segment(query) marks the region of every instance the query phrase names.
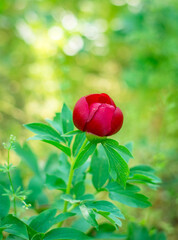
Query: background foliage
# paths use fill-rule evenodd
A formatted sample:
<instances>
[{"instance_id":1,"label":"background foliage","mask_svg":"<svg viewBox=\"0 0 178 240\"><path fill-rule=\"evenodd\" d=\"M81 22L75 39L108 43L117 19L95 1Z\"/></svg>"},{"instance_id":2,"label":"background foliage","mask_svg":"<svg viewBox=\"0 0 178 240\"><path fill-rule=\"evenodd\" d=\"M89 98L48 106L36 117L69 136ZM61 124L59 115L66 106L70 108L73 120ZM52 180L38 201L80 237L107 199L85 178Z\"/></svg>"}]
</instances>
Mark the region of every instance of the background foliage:
<instances>
[{"instance_id":1,"label":"background foliage","mask_svg":"<svg viewBox=\"0 0 178 240\"><path fill-rule=\"evenodd\" d=\"M176 0L150 0L146 1L136 0L91 0L65 1L49 0L43 1L13 0L1 0L0 5L0 124L0 134L3 142L12 133L17 136L17 140L21 143L30 135L21 125L25 123L35 121L41 121L45 118L52 118L55 112L60 111L64 101L72 109L75 103L79 97L95 92L107 92L124 112L125 120L123 128L115 137L122 145L133 139L134 144L134 157L133 162L138 164L145 163L155 167L164 182L158 192L150 191L149 193L153 206L145 210L128 209L122 206L124 212L127 217L125 224L129 221L145 224L149 228L155 227L166 232L170 239L176 239L176 230L177 221L176 210L177 206L176 195L177 173L175 165L177 140L177 87L178 83L176 76L178 71L177 62L177 48L178 18L177 13L178 5ZM54 149L35 142L30 144L43 164L47 154ZM14 155L13 163L18 164L20 159ZM5 153L2 148L1 162L5 160ZM27 169L22 177L30 175Z\"/></svg>"}]
</instances>

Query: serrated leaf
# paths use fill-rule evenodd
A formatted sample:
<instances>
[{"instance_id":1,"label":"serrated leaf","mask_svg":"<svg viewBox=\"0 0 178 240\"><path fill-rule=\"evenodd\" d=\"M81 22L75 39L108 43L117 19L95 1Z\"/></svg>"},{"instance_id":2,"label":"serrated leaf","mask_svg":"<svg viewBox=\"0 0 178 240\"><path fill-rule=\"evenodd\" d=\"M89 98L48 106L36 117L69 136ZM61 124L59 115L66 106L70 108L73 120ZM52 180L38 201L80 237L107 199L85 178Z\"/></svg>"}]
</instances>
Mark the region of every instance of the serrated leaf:
<instances>
[{"instance_id":1,"label":"serrated leaf","mask_svg":"<svg viewBox=\"0 0 178 240\"><path fill-rule=\"evenodd\" d=\"M0 218L3 217L4 217L8 214L10 207L10 202L9 197L4 195L5 191L3 187L3 186L0 185Z\"/></svg>"},{"instance_id":2,"label":"serrated leaf","mask_svg":"<svg viewBox=\"0 0 178 240\"><path fill-rule=\"evenodd\" d=\"M104 143L103 142L103 146L105 150L109 160L110 169L109 170L110 174L113 179L114 180L118 182L124 187L125 187L127 179L129 175L129 170L128 166L126 162L115 149Z\"/></svg>"},{"instance_id":3,"label":"serrated leaf","mask_svg":"<svg viewBox=\"0 0 178 240\"><path fill-rule=\"evenodd\" d=\"M49 175L48 173L46 176L46 184L49 189L53 189L64 190L66 189L66 184L63 179L60 178L54 175Z\"/></svg>"},{"instance_id":4,"label":"serrated leaf","mask_svg":"<svg viewBox=\"0 0 178 240\"><path fill-rule=\"evenodd\" d=\"M94 227L98 230L99 230L97 221L96 220L96 216L95 212L91 209L87 208L85 204L83 204L79 206L81 212L85 220Z\"/></svg>"},{"instance_id":5,"label":"serrated leaf","mask_svg":"<svg viewBox=\"0 0 178 240\"><path fill-rule=\"evenodd\" d=\"M60 141L65 142L64 138L62 138L60 134L57 131L51 127L43 123L31 123L29 124L25 124L24 126L29 130L38 135L47 136L51 137L55 139L58 139Z\"/></svg>"},{"instance_id":6,"label":"serrated leaf","mask_svg":"<svg viewBox=\"0 0 178 240\"><path fill-rule=\"evenodd\" d=\"M91 142L87 144L84 149L80 152L75 161L74 167L72 168L76 169L83 165L87 160L89 156L93 154L96 148L96 144L95 143L91 143Z\"/></svg>"},{"instance_id":7,"label":"serrated leaf","mask_svg":"<svg viewBox=\"0 0 178 240\"><path fill-rule=\"evenodd\" d=\"M137 193L140 189L137 187L133 185L129 184L126 185L126 189L121 188L121 187L119 184L115 183L110 183L105 187L109 192L109 197L113 200L120 202L131 207L141 208L145 208L151 206L150 202L149 202L147 197L141 194Z\"/></svg>"},{"instance_id":8,"label":"serrated leaf","mask_svg":"<svg viewBox=\"0 0 178 240\"><path fill-rule=\"evenodd\" d=\"M1 222L1 227L2 227L7 224L10 225L10 226L4 229L4 231L15 235L16 236L20 237L24 239L29 239L26 225L22 221L10 214L6 216Z\"/></svg>"},{"instance_id":9,"label":"serrated leaf","mask_svg":"<svg viewBox=\"0 0 178 240\"><path fill-rule=\"evenodd\" d=\"M62 213L56 216L55 216L57 212L57 209L49 209L44 211L35 217L34 216L32 220L29 225L29 226L36 231L42 233L44 233L49 229L55 224L65 220L66 219L70 217L75 215L75 213Z\"/></svg>"},{"instance_id":10,"label":"serrated leaf","mask_svg":"<svg viewBox=\"0 0 178 240\"><path fill-rule=\"evenodd\" d=\"M75 229L69 228L56 228L58 229L54 229L50 231L46 234L45 235L44 240L51 240L62 239L79 240L79 239L83 240L88 239L92 239L86 235L82 232Z\"/></svg>"},{"instance_id":11,"label":"serrated leaf","mask_svg":"<svg viewBox=\"0 0 178 240\"><path fill-rule=\"evenodd\" d=\"M90 168L90 172L92 175L92 182L94 186L96 189L100 189L105 183L109 177L109 173L108 168L109 170L109 165L108 160L106 155L105 157L105 153L101 152L103 148L102 149L101 144L98 148L98 151L95 151L94 155L92 156Z\"/></svg>"}]
</instances>

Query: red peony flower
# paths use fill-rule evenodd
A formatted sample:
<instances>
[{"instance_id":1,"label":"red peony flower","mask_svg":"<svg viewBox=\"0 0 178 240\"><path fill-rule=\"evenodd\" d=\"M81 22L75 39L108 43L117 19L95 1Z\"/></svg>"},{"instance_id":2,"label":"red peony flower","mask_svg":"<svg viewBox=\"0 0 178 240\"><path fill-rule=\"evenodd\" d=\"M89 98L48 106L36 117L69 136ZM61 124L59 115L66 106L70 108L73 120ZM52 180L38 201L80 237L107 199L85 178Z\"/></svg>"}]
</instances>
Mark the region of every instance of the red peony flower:
<instances>
[{"instance_id":1,"label":"red peony flower","mask_svg":"<svg viewBox=\"0 0 178 240\"><path fill-rule=\"evenodd\" d=\"M107 94L103 93L99 94L94 94L88 95L79 99L76 104L74 108L73 115L73 121L75 125L79 130L97 135L102 137L104 136L108 136L112 135L116 133L121 129L123 122L123 115L121 110L117 107L116 106L114 102Z\"/></svg>"}]
</instances>

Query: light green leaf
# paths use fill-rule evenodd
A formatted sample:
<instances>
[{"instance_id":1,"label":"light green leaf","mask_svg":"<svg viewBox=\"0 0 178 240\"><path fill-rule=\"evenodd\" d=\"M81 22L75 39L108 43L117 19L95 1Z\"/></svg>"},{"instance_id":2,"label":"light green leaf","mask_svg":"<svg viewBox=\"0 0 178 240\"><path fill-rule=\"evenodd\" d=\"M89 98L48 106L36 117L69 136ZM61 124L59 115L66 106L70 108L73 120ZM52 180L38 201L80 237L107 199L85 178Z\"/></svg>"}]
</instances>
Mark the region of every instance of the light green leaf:
<instances>
[{"instance_id":1,"label":"light green leaf","mask_svg":"<svg viewBox=\"0 0 178 240\"><path fill-rule=\"evenodd\" d=\"M105 150L109 160L110 169L109 169L111 177L116 181L120 183L123 187L125 187L127 179L129 175L129 170L128 166L126 162L115 149L104 143L103 142L103 146Z\"/></svg>"},{"instance_id":2,"label":"light green leaf","mask_svg":"<svg viewBox=\"0 0 178 240\"><path fill-rule=\"evenodd\" d=\"M0 185L0 218L3 217L4 217L8 214L10 207L10 201L8 196L2 194L6 193L5 192L5 191L2 185Z\"/></svg>"},{"instance_id":3,"label":"light green leaf","mask_svg":"<svg viewBox=\"0 0 178 240\"><path fill-rule=\"evenodd\" d=\"M87 144L87 145L80 153L77 157L74 165L74 169L78 168L84 164L87 160L90 155L92 155L96 148L96 144L95 143L91 143L91 142Z\"/></svg>"},{"instance_id":4,"label":"light green leaf","mask_svg":"<svg viewBox=\"0 0 178 240\"><path fill-rule=\"evenodd\" d=\"M79 130L75 130L68 132L60 136L65 137L70 137L78 134L82 134L83 132Z\"/></svg>"},{"instance_id":5,"label":"light green leaf","mask_svg":"<svg viewBox=\"0 0 178 240\"><path fill-rule=\"evenodd\" d=\"M92 239L86 235L82 232L75 229L69 228L56 228L58 229L54 229L50 231L46 234L45 235L44 240L51 240L64 239L62 240L66 239L73 240L77 240L81 239L79 240Z\"/></svg>"},{"instance_id":6,"label":"light green leaf","mask_svg":"<svg viewBox=\"0 0 178 240\"><path fill-rule=\"evenodd\" d=\"M28 144L26 143L25 142L22 148L19 143L16 142L15 145L15 149L14 149L17 154L18 155L19 155L24 162L30 167L35 174L39 176L40 174L40 172L37 159L35 155L32 151Z\"/></svg>"},{"instance_id":7,"label":"light green leaf","mask_svg":"<svg viewBox=\"0 0 178 240\"><path fill-rule=\"evenodd\" d=\"M45 124L41 123L32 123L28 124L23 125L29 130L36 134L42 136L40 135L45 136L43 135L51 137L60 141L65 142L64 138L61 137L61 136L56 130L49 126Z\"/></svg>"},{"instance_id":8,"label":"light green leaf","mask_svg":"<svg viewBox=\"0 0 178 240\"><path fill-rule=\"evenodd\" d=\"M85 140L86 138L86 134L84 133L80 133L82 134L78 134L75 136L75 140L74 141L72 150L74 157L76 157Z\"/></svg>"},{"instance_id":9,"label":"light green leaf","mask_svg":"<svg viewBox=\"0 0 178 240\"><path fill-rule=\"evenodd\" d=\"M94 211L92 209L88 208L87 208L85 204L83 204L79 206L81 212L86 221L98 230L99 230L99 228L98 224L96 220L96 215Z\"/></svg>"},{"instance_id":10,"label":"light green leaf","mask_svg":"<svg viewBox=\"0 0 178 240\"><path fill-rule=\"evenodd\" d=\"M62 134L62 126L61 113L56 113L55 117L52 119L54 120L46 119L47 124L48 123L60 133Z\"/></svg>"},{"instance_id":11,"label":"light green leaf","mask_svg":"<svg viewBox=\"0 0 178 240\"><path fill-rule=\"evenodd\" d=\"M60 178L54 175L49 175L48 173L46 176L46 184L49 189L53 189L64 190L66 189L66 184L63 179Z\"/></svg>"}]
</instances>

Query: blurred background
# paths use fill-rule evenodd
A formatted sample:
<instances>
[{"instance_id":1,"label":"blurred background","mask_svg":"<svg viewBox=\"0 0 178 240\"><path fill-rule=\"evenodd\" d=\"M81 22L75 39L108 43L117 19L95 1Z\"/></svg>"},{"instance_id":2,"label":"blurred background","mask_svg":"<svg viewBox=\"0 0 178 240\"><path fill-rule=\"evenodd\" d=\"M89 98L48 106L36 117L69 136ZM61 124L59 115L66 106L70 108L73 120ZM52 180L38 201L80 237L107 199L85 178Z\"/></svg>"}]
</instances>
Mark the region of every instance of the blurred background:
<instances>
[{"instance_id":1,"label":"blurred background","mask_svg":"<svg viewBox=\"0 0 178 240\"><path fill-rule=\"evenodd\" d=\"M177 118L178 82L176 78L178 73L178 4L176 0L69 0L64 1L60 0L0 0L0 7L0 141L6 141L10 134L14 134L19 142L23 143L31 134L21 125L25 123L42 121L46 118L52 118L56 112L60 111L64 101L72 110L75 103L80 97L88 94L105 92L111 96L124 113L125 119L122 130L114 136L122 145L133 140L135 157L129 165L142 164L150 164L157 170L158 176L162 178L163 183L159 189L147 192L153 206L145 210L141 209L137 210L126 207L124 209L127 220L144 223L150 228L155 227L166 232L170 240L177 239L178 219L176 212L178 200L177 195L178 172L176 168L176 153L178 130ZM40 159L44 159L49 149L41 143L30 143ZM1 147L0 161L4 161L6 154Z\"/></svg>"}]
</instances>

